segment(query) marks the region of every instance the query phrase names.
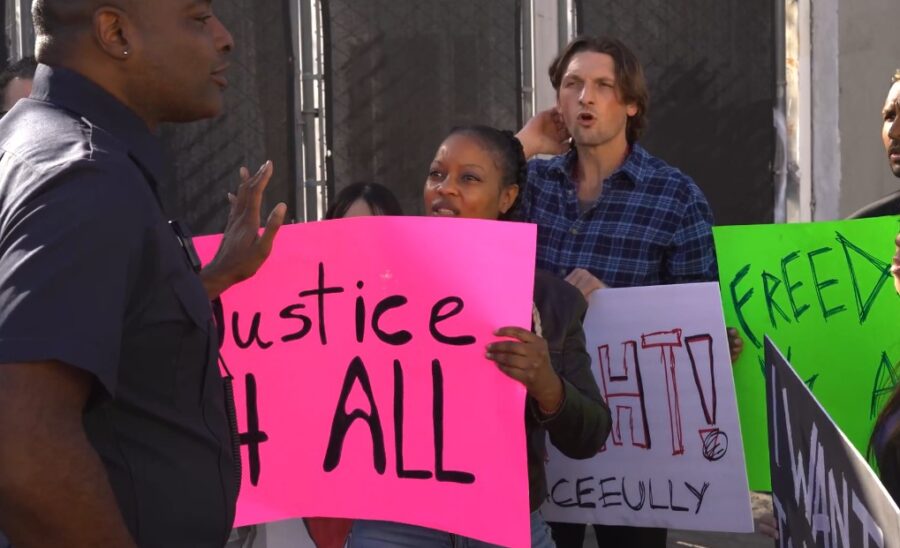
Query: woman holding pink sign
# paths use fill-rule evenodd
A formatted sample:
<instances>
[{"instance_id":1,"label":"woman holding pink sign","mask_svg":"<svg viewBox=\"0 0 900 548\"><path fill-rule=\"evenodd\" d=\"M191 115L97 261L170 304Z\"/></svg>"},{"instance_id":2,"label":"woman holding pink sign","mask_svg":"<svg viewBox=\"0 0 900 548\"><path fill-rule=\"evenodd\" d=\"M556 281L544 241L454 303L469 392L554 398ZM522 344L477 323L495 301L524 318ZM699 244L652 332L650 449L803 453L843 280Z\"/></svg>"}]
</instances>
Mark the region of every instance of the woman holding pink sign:
<instances>
[{"instance_id":1,"label":"woman holding pink sign","mask_svg":"<svg viewBox=\"0 0 900 548\"><path fill-rule=\"evenodd\" d=\"M598 452L610 430L610 414L592 374L581 321L587 306L582 294L567 282L540 271L536 272L532 330L507 326L496 331L496 335L505 339L487 346L486 355L506 375L525 386L527 393L525 420L527 444L532 546L536 548L555 547L550 532L538 510L547 494L544 466L546 433L558 449L571 458L590 458ZM514 216L520 188L526 183L526 164L521 145L512 134L483 126L455 128L438 148L425 184L424 197L426 214L447 217L511 220ZM351 548L400 546L417 547L473 547L492 546L484 542L428 528L391 522L356 520L348 543Z\"/></svg>"}]
</instances>

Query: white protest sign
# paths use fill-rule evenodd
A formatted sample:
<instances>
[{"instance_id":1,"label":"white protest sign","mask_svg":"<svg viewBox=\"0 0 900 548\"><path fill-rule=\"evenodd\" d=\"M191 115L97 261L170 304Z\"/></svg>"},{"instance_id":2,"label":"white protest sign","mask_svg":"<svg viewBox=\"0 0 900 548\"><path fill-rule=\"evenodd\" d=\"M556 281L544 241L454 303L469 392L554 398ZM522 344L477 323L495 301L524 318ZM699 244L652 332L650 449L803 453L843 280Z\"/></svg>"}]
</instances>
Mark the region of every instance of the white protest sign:
<instances>
[{"instance_id":1,"label":"white protest sign","mask_svg":"<svg viewBox=\"0 0 900 548\"><path fill-rule=\"evenodd\" d=\"M749 491L729 353L718 286L714 283L599 290L592 295L584 326L593 372L612 415L612 431L600 454L588 460L568 459L548 443L547 479L550 494L542 510L547 521L659 527L716 531L749 532L753 530Z\"/></svg>"}]
</instances>

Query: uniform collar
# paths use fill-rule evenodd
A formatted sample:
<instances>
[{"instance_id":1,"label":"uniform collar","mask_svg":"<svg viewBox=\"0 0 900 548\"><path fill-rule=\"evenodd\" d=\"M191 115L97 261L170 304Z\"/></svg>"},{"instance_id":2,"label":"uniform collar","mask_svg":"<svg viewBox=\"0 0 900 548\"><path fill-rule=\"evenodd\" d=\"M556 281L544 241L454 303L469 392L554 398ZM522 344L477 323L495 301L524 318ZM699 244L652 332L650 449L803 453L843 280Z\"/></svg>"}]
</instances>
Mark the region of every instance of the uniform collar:
<instances>
[{"instance_id":1,"label":"uniform collar","mask_svg":"<svg viewBox=\"0 0 900 548\"><path fill-rule=\"evenodd\" d=\"M36 71L31 99L52 103L76 114L91 125L102 128L117 138L127 147L129 155L146 171L151 175L155 183L162 181L166 172L162 147L158 139L149 129L144 121L133 111L100 86L77 72L61 67L51 67L41 63Z\"/></svg>"}]
</instances>

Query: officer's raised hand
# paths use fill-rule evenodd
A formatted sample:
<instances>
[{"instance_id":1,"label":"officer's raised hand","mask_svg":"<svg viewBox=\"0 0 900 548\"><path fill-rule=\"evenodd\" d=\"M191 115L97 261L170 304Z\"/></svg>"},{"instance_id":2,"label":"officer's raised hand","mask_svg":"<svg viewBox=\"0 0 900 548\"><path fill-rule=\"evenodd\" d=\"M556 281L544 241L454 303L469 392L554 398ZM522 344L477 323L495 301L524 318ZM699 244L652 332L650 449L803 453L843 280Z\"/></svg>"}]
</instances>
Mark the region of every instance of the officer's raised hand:
<instances>
[{"instance_id":1,"label":"officer's raised hand","mask_svg":"<svg viewBox=\"0 0 900 548\"><path fill-rule=\"evenodd\" d=\"M277 204L268 217L263 234L259 234L261 206L263 194L272 176L273 166L271 161L266 161L252 177L247 169L242 167L240 171L241 182L236 194L227 195L231 205L223 238L215 257L201 272L201 279L210 299L214 299L231 286L254 275L270 254L275 237L284 220L287 206L283 203Z\"/></svg>"}]
</instances>

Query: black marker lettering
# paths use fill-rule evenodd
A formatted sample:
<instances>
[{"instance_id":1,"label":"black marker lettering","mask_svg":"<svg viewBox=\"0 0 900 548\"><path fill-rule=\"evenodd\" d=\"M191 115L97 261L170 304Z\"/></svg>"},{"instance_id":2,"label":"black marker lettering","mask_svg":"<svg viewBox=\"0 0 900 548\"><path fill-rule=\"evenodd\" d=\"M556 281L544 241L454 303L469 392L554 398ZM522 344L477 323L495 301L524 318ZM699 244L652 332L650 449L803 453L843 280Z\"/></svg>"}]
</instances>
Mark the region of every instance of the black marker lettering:
<instances>
[{"instance_id":1,"label":"black marker lettering","mask_svg":"<svg viewBox=\"0 0 900 548\"><path fill-rule=\"evenodd\" d=\"M236 345L241 349L246 349L251 347L255 342L260 349L267 349L274 344L270 341L264 341L259 334L259 330L261 317L261 313L258 312L254 313L249 334L247 339L243 340L240 333L239 324L239 313L235 310L232 314L232 331Z\"/></svg>"},{"instance_id":2,"label":"black marker lettering","mask_svg":"<svg viewBox=\"0 0 900 548\"><path fill-rule=\"evenodd\" d=\"M430 333L435 340L445 344L458 346L475 344L476 340L474 336L448 336L438 331L437 324L458 314L463 310L464 304L461 298L451 296L438 301L432 308L429 326ZM454 305L453 309L445 313L441 312L445 306L450 304Z\"/></svg>"},{"instance_id":3,"label":"black marker lettering","mask_svg":"<svg viewBox=\"0 0 900 548\"><path fill-rule=\"evenodd\" d=\"M388 333L382 330L379 325L380 320L383 314L389 310L405 305L409 301L406 297L398 295L394 295L385 298L376 305L372 317L372 328L378 338L385 343L397 346L408 343L413 337L408 331L402 330L392 333Z\"/></svg>"},{"instance_id":4,"label":"black marker lettering","mask_svg":"<svg viewBox=\"0 0 900 548\"><path fill-rule=\"evenodd\" d=\"M239 433L239 444L248 446L248 460L250 471L250 481L253 486L257 486L259 479L261 468L259 449L260 444L268 441L268 435L259 429L259 422L257 400L257 387L254 375L250 374L245 374L245 384L247 419L247 432Z\"/></svg>"},{"instance_id":5,"label":"black marker lettering","mask_svg":"<svg viewBox=\"0 0 900 548\"><path fill-rule=\"evenodd\" d=\"M626 488L625 489L626 478L622 477L622 494L625 502L628 507L635 511L641 510L645 504L646 494L644 482L640 480L638 482L638 491L640 499L637 504L633 504L629 501Z\"/></svg>"},{"instance_id":6,"label":"black marker lettering","mask_svg":"<svg viewBox=\"0 0 900 548\"><path fill-rule=\"evenodd\" d=\"M403 422L404 412L404 385L402 368L399 360L394 360L394 418L395 440L396 462L396 470L398 478L421 479L431 479L432 473L427 470L406 470L404 466L403 443L404 426Z\"/></svg>"},{"instance_id":7,"label":"black marker lettering","mask_svg":"<svg viewBox=\"0 0 900 548\"><path fill-rule=\"evenodd\" d=\"M695 510L695 514L698 514L700 509L707 490L710 485L708 482L704 482L703 486L699 491L694 487L687 482L684 482L685 485L697 499L697 505Z\"/></svg>"},{"instance_id":8,"label":"black marker lettering","mask_svg":"<svg viewBox=\"0 0 900 548\"><path fill-rule=\"evenodd\" d=\"M284 319L299 319L302 325L299 330L293 333L285 335L280 339L284 342L288 342L301 339L307 335L311 328L312 323L309 317L304 314L301 314L297 311L304 309L306 305L300 304L296 304L283 308L278 316Z\"/></svg>"},{"instance_id":9,"label":"black marker lettering","mask_svg":"<svg viewBox=\"0 0 900 548\"><path fill-rule=\"evenodd\" d=\"M599 483L601 493L600 500L603 508L614 506L621 506L622 504L621 500L613 502L607 502L606 498L621 497L622 493L619 491L607 491L604 487L604 483L615 481L616 477L607 477L600 480ZM589 507L594 508L593 503Z\"/></svg>"},{"instance_id":10,"label":"black marker lettering","mask_svg":"<svg viewBox=\"0 0 900 548\"><path fill-rule=\"evenodd\" d=\"M435 456L435 476L438 481L466 484L474 483L476 477L468 472L460 471L444 470L443 463L444 438L443 425L443 379L441 367L439 360L433 360L432 365L433 389L433 413Z\"/></svg>"},{"instance_id":11,"label":"black marker lettering","mask_svg":"<svg viewBox=\"0 0 900 548\"><path fill-rule=\"evenodd\" d=\"M325 270L324 263L319 263L318 272L318 285L317 289L304 291L299 293L299 297L313 296L317 296L318 306L318 312L320 343L324 345L327 344L327 339L325 317L325 295L345 292L342 287L325 287Z\"/></svg>"},{"instance_id":12,"label":"black marker lettering","mask_svg":"<svg viewBox=\"0 0 900 548\"><path fill-rule=\"evenodd\" d=\"M651 508L656 509L667 509L670 507L663 505L658 505L654 504L653 491L653 483L652 479L648 479L649 497L649 504Z\"/></svg>"},{"instance_id":13,"label":"black marker lettering","mask_svg":"<svg viewBox=\"0 0 900 548\"><path fill-rule=\"evenodd\" d=\"M588 495L594 491L593 487L588 487L582 490L582 483L593 481L594 477L590 476L585 478L579 478L576 482L576 498L578 507L583 508L596 508L596 503L582 500L582 495Z\"/></svg>"},{"instance_id":14,"label":"black marker lettering","mask_svg":"<svg viewBox=\"0 0 900 548\"><path fill-rule=\"evenodd\" d=\"M687 512L690 510L686 507L678 506L674 503L673 482L669 478L668 483L670 499L670 506L673 511Z\"/></svg>"},{"instance_id":15,"label":"black marker lettering","mask_svg":"<svg viewBox=\"0 0 900 548\"><path fill-rule=\"evenodd\" d=\"M365 320L365 304L364 299L361 295L356 298L355 311L355 318L356 336L357 342L364 342ZM363 289L364 285L362 281L358 281L357 286L358 289Z\"/></svg>"},{"instance_id":16,"label":"black marker lettering","mask_svg":"<svg viewBox=\"0 0 900 548\"><path fill-rule=\"evenodd\" d=\"M384 435L368 375L361 358L355 356L348 368L335 412L323 466L325 472L331 472L337 467L340 461L344 442L349 429L357 419L361 419L368 425L372 439L374 468L378 474L384 474L386 466ZM347 415L345 409L346 404L353 387L357 382L369 401L371 414L358 409Z\"/></svg>"},{"instance_id":17,"label":"black marker lettering","mask_svg":"<svg viewBox=\"0 0 900 548\"><path fill-rule=\"evenodd\" d=\"M570 482L565 479L561 479L555 483L551 490L551 499L553 503L561 507L567 508L576 506L577 504L572 498L568 498L562 501L556 499L556 494L557 488L564 484L568 484Z\"/></svg>"}]
</instances>

